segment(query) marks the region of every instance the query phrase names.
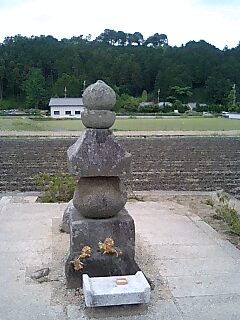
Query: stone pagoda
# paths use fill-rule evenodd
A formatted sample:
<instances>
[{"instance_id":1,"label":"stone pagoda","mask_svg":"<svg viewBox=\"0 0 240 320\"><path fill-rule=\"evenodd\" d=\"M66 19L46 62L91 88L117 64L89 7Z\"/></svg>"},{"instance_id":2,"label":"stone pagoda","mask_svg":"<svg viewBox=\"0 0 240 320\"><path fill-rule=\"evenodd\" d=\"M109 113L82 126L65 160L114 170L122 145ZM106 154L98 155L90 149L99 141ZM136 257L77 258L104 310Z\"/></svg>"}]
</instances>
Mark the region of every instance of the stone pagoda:
<instances>
[{"instance_id":1,"label":"stone pagoda","mask_svg":"<svg viewBox=\"0 0 240 320\"><path fill-rule=\"evenodd\" d=\"M78 182L72 199L64 213L62 225L62 230L70 233L70 253L65 266L65 271L68 288L82 287L82 275L87 273L89 277L118 276L135 274L139 269L134 259L135 253L135 226L132 218L124 207L127 200L127 192L121 180L122 176L130 173L131 161L131 155L122 148L109 128L114 124L115 114L112 110L116 102L116 95L112 88L100 80L86 88L83 94L83 102L86 109L82 114L82 122L86 128L82 133L80 138L67 150L69 171L75 176Z\"/></svg>"}]
</instances>

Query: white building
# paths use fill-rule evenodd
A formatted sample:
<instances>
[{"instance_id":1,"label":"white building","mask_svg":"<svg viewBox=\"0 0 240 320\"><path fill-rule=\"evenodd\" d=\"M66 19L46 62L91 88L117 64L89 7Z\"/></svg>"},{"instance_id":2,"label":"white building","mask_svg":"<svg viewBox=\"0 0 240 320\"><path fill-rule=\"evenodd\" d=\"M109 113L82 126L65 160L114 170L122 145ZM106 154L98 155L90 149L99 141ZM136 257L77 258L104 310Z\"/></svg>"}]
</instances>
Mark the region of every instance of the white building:
<instances>
[{"instance_id":1,"label":"white building","mask_svg":"<svg viewBox=\"0 0 240 320\"><path fill-rule=\"evenodd\" d=\"M232 113L223 111L222 113L221 113L223 117L231 119L235 119L240 120L240 113Z\"/></svg>"},{"instance_id":2,"label":"white building","mask_svg":"<svg viewBox=\"0 0 240 320\"><path fill-rule=\"evenodd\" d=\"M162 108L166 106L172 106L172 103L167 101L162 101L158 103L158 106Z\"/></svg>"},{"instance_id":3,"label":"white building","mask_svg":"<svg viewBox=\"0 0 240 320\"><path fill-rule=\"evenodd\" d=\"M240 113L229 113L229 119L236 119L240 120Z\"/></svg>"},{"instance_id":4,"label":"white building","mask_svg":"<svg viewBox=\"0 0 240 320\"><path fill-rule=\"evenodd\" d=\"M51 98L49 104L51 115L51 117L56 118L68 118L72 117L77 118L81 118L81 113L84 111L85 107L84 109L82 98Z\"/></svg>"}]
</instances>

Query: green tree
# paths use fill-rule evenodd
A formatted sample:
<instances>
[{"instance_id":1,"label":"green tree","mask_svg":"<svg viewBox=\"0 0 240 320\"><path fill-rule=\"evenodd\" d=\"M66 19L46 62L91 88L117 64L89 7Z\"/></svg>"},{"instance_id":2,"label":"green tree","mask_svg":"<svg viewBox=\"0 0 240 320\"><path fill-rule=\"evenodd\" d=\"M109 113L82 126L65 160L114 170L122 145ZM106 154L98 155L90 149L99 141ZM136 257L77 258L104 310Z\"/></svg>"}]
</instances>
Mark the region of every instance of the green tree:
<instances>
[{"instance_id":1,"label":"green tree","mask_svg":"<svg viewBox=\"0 0 240 320\"><path fill-rule=\"evenodd\" d=\"M207 79L206 84L206 90L208 101L213 104L225 104L226 102L227 97L231 89L231 85L230 80L225 78L225 76L220 73L216 74L214 74Z\"/></svg>"},{"instance_id":2,"label":"green tree","mask_svg":"<svg viewBox=\"0 0 240 320\"><path fill-rule=\"evenodd\" d=\"M237 111L236 108L237 110L236 101L236 91L235 84L230 91L227 97L227 107L228 111Z\"/></svg>"},{"instance_id":3,"label":"green tree","mask_svg":"<svg viewBox=\"0 0 240 320\"><path fill-rule=\"evenodd\" d=\"M142 44L144 40L143 35L139 32L134 32L133 34L129 33L127 35L128 44L131 45L137 44L138 46L142 45Z\"/></svg>"},{"instance_id":4,"label":"green tree","mask_svg":"<svg viewBox=\"0 0 240 320\"><path fill-rule=\"evenodd\" d=\"M50 36L35 36L27 37L19 35L6 38L0 45L0 99L9 100L16 100L24 103L26 96L26 90L23 84L32 68L39 68L45 80L45 86L50 94L63 95L65 85L69 96L79 96L83 81L86 80L87 85L101 79L105 81L110 85L118 88L118 94L126 93L135 97L140 96L144 88L148 91L148 97L156 100L158 88L161 90L161 100L165 101L169 95L183 102L189 100L186 95L171 91L171 87L191 88L192 94L191 100L200 103L205 103L209 105L227 105L229 92L233 83L240 88L240 46L226 50L221 50L202 40L197 42L191 41L180 47L172 47L167 44L167 35L156 33L144 41L142 34L138 32L130 33L105 29L103 33L95 39L86 38L81 35L68 39L58 40ZM69 75L67 83L63 84L63 74ZM240 96L236 92L236 100L240 102Z\"/></svg>"},{"instance_id":5,"label":"green tree","mask_svg":"<svg viewBox=\"0 0 240 320\"><path fill-rule=\"evenodd\" d=\"M46 104L48 100L47 93L45 87L45 81L40 69L36 68L31 68L24 83L24 89L26 93L26 101L27 107L31 108L35 108L35 109L44 107Z\"/></svg>"},{"instance_id":6,"label":"green tree","mask_svg":"<svg viewBox=\"0 0 240 320\"><path fill-rule=\"evenodd\" d=\"M148 94L146 90L143 90L142 93L142 100L143 102L147 102L148 98Z\"/></svg>"},{"instance_id":7,"label":"green tree","mask_svg":"<svg viewBox=\"0 0 240 320\"><path fill-rule=\"evenodd\" d=\"M107 43L113 45L118 41L117 36L117 32L115 30L109 29L105 29L104 32L99 35L96 39L96 41L105 43L105 44Z\"/></svg>"},{"instance_id":8,"label":"green tree","mask_svg":"<svg viewBox=\"0 0 240 320\"><path fill-rule=\"evenodd\" d=\"M0 101L4 100L3 99L3 82L5 74L5 63L4 59L0 59Z\"/></svg>"},{"instance_id":9,"label":"green tree","mask_svg":"<svg viewBox=\"0 0 240 320\"><path fill-rule=\"evenodd\" d=\"M141 102L141 98L135 98L127 94L123 94L117 97L117 102L115 107L115 111L122 112L133 113L138 111L139 107L139 103Z\"/></svg>"},{"instance_id":10,"label":"green tree","mask_svg":"<svg viewBox=\"0 0 240 320\"><path fill-rule=\"evenodd\" d=\"M127 40L127 35L126 33L122 31L118 31L116 35L118 45L123 46L126 44Z\"/></svg>"},{"instance_id":11,"label":"green tree","mask_svg":"<svg viewBox=\"0 0 240 320\"><path fill-rule=\"evenodd\" d=\"M54 95L60 96L58 97L64 96L64 90L66 86L67 91L67 95L70 97L77 97L81 96L81 86L80 82L76 77L72 75L72 76L65 73L63 73L61 77L56 81L54 89Z\"/></svg>"},{"instance_id":12,"label":"green tree","mask_svg":"<svg viewBox=\"0 0 240 320\"><path fill-rule=\"evenodd\" d=\"M147 38L147 40L145 42L146 45L150 45L154 47L156 47L166 45L168 44L168 39L166 35L165 34L161 34L155 33L155 34Z\"/></svg>"},{"instance_id":13,"label":"green tree","mask_svg":"<svg viewBox=\"0 0 240 320\"><path fill-rule=\"evenodd\" d=\"M174 97L175 95L177 99L175 100L179 100L183 102L187 102L186 100L187 98L192 96L192 92L190 87L186 86L187 87L174 86L172 87L171 88L171 92L172 90Z\"/></svg>"},{"instance_id":14,"label":"green tree","mask_svg":"<svg viewBox=\"0 0 240 320\"><path fill-rule=\"evenodd\" d=\"M178 110L180 112L178 113L183 113L187 111L188 109L188 107L186 105L182 104L182 102L178 100L175 100L172 106L174 110Z\"/></svg>"}]
</instances>

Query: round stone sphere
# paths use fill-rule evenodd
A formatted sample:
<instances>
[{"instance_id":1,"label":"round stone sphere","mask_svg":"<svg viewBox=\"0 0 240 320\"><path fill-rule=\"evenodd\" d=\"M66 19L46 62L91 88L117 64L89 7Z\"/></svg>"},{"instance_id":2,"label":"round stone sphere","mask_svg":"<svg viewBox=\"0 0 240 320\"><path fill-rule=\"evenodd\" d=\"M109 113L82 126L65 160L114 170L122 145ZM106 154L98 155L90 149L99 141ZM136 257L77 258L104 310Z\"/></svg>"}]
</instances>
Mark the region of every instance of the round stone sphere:
<instances>
[{"instance_id":1,"label":"round stone sphere","mask_svg":"<svg viewBox=\"0 0 240 320\"><path fill-rule=\"evenodd\" d=\"M82 97L84 106L89 109L94 110L111 110L114 106L116 102L116 95L113 89L110 87L104 82L100 80L97 81L97 82L87 87L84 92Z\"/></svg>"},{"instance_id":2,"label":"round stone sphere","mask_svg":"<svg viewBox=\"0 0 240 320\"><path fill-rule=\"evenodd\" d=\"M76 209L84 216L88 218L107 218L115 216L124 206L127 200L127 193L121 181L118 177L92 177L88 178L81 178L78 183L74 193L73 200L73 204Z\"/></svg>"},{"instance_id":3,"label":"round stone sphere","mask_svg":"<svg viewBox=\"0 0 240 320\"><path fill-rule=\"evenodd\" d=\"M114 124L116 116L114 112L107 110L85 110L85 111L81 113L81 116L82 122L86 128L101 129L108 129Z\"/></svg>"}]
</instances>

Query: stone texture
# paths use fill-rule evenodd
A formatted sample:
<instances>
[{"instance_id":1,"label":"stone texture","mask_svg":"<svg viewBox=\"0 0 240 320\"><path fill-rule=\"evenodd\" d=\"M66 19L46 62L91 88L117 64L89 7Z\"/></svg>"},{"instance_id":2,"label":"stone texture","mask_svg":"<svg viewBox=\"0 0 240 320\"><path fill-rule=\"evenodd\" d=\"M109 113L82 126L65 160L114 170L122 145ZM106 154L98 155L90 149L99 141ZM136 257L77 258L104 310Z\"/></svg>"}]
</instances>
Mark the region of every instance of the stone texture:
<instances>
[{"instance_id":1,"label":"stone texture","mask_svg":"<svg viewBox=\"0 0 240 320\"><path fill-rule=\"evenodd\" d=\"M135 229L134 222L133 218L129 215L126 209L122 209L118 214L118 215L111 218L105 219L92 219L86 218L76 211L72 212L70 217L71 225L71 233L70 237L71 245L71 253L79 253L79 249L87 245L91 247L96 247L99 241L102 241L106 238L110 237L115 239L115 245L125 252L128 252L129 255L134 257L135 253Z\"/></svg>"},{"instance_id":2,"label":"stone texture","mask_svg":"<svg viewBox=\"0 0 240 320\"><path fill-rule=\"evenodd\" d=\"M118 177L92 177L90 178L80 178L77 185L74 193L73 202L74 207L80 212L83 216L91 218L107 218L111 217L115 215L123 208L127 201L127 193L121 181Z\"/></svg>"},{"instance_id":3,"label":"stone texture","mask_svg":"<svg viewBox=\"0 0 240 320\"><path fill-rule=\"evenodd\" d=\"M46 277L48 276L50 271L49 267L45 267L47 268L42 268L33 272L30 277L33 279L37 279L36 280L41 278Z\"/></svg>"},{"instance_id":4,"label":"stone texture","mask_svg":"<svg viewBox=\"0 0 240 320\"><path fill-rule=\"evenodd\" d=\"M169 288L175 298L180 298L198 296L211 296L217 295L220 293L223 295L240 295L240 272L236 273L236 272L225 273L217 274L209 274L203 275L195 274L192 276L181 276L167 277Z\"/></svg>"},{"instance_id":5,"label":"stone texture","mask_svg":"<svg viewBox=\"0 0 240 320\"><path fill-rule=\"evenodd\" d=\"M135 253L135 229L134 222L132 218L124 208L117 216L106 219L88 219L76 212L71 212L70 221L71 230L70 233L70 254L65 266L65 272L67 280L67 286L70 288L82 287L82 274L87 273L90 277L123 275L128 274L135 274L139 269L134 259ZM91 257L84 261L84 267L82 271L75 271L71 262L77 257L79 256L81 249L85 246L90 246L92 249ZM123 252L117 256L101 253L98 247L99 241L104 242L105 239L111 237L115 242L115 246L118 252Z\"/></svg>"},{"instance_id":6,"label":"stone texture","mask_svg":"<svg viewBox=\"0 0 240 320\"><path fill-rule=\"evenodd\" d=\"M103 129L108 129L114 124L116 116L115 113L107 110L85 110L85 111L81 113L81 119L84 126L88 128Z\"/></svg>"},{"instance_id":7,"label":"stone texture","mask_svg":"<svg viewBox=\"0 0 240 320\"><path fill-rule=\"evenodd\" d=\"M86 274L83 275L83 290L85 298L85 302L87 307L95 307L121 305L137 304L148 303L150 299L150 287L146 279L141 271L139 271L134 275L127 275L123 277L127 280L127 285L117 285L116 281L118 277L105 277L91 278Z\"/></svg>"},{"instance_id":8,"label":"stone texture","mask_svg":"<svg viewBox=\"0 0 240 320\"><path fill-rule=\"evenodd\" d=\"M108 128L114 123L115 115L111 110L116 102L116 96L114 91L102 81L98 81L83 92L83 103L88 110L82 116L84 126L91 127L84 130L78 140L67 150L69 171L78 179L73 198L73 206L70 205L65 214L63 223L67 230L70 226L70 254L65 265L65 271L68 288L82 287L82 275L85 271L91 277L102 277L129 274L135 274L139 267L134 260L135 250L135 229L133 220L123 208L127 200L127 193L119 177L130 172L131 160L131 155L124 150L119 144L112 133ZM114 246L121 246L121 248L116 250ZM102 242L102 248L97 245ZM112 240L115 244L112 248ZM108 237L108 242L104 242ZM84 246L86 250L82 251Z\"/></svg>"},{"instance_id":9,"label":"stone texture","mask_svg":"<svg viewBox=\"0 0 240 320\"><path fill-rule=\"evenodd\" d=\"M80 137L67 151L69 171L78 178L85 177L107 176L105 177L113 176L120 176L130 172L131 160L131 155L122 148L110 130L104 129L85 129Z\"/></svg>"},{"instance_id":10,"label":"stone texture","mask_svg":"<svg viewBox=\"0 0 240 320\"><path fill-rule=\"evenodd\" d=\"M99 110L111 110L115 104L116 102L116 95L113 89L110 87L104 82L100 80L97 81L97 82L91 85L86 88L83 94L83 100L84 106L88 108L88 109Z\"/></svg>"},{"instance_id":11,"label":"stone texture","mask_svg":"<svg viewBox=\"0 0 240 320\"><path fill-rule=\"evenodd\" d=\"M70 213L72 210L76 210L76 209L73 204L73 200L70 200L65 210L64 211L64 212L61 224L60 225L60 231L68 233L70 233L70 229L69 222Z\"/></svg>"},{"instance_id":12,"label":"stone texture","mask_svg":"<svg viewBox=\"0 0 240 320\"><path fill-rule=\"evenodd\" d=\"M173 277L182 276L203 275L210 274L216 274L237 273L240 267L240 263L236 263L234 259L230 257L226 261L225 257L218 257L215 253L209 258L199 258L197 254L194 258L190 259L189 258L161 260L157 260L156 263L160 271L163 276L169 276Z\"/></svg>"},{"instance_id":13,"label":"stone texture","mask_svg":"<svg viewBox=\"0 0 240 320\"><path fill-rule=\"evenodd\" d=\"M220 294L215 296L205 296L180 298L176 299L177 303L181 309L184 319L191 320L214 320L212 319L221 320L236 320L240 319L240 295L222 295Z\"/></svg>"}]
</instances>

